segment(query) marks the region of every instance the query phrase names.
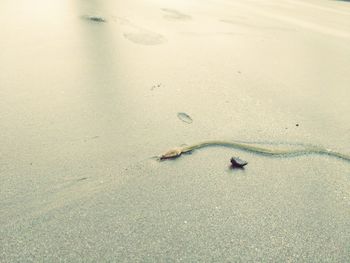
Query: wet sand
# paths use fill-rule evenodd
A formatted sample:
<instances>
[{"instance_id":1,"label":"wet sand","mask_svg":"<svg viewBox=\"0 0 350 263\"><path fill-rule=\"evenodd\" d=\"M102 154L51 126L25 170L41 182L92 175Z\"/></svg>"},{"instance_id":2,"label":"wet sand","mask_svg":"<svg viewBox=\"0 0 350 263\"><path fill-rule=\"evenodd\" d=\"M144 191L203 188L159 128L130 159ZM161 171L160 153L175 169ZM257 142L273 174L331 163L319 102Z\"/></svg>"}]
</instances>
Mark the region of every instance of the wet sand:
<instances>
[{"instance_id":1,"label":"wet sand","mask_svg":"<svg viewBox=\"0 0 350 263\"><path fill-rule=\"evenodd\" d=\"M287 158L274 158L222 147L202 149L174 161L158 162L150 158L172 147L210 139L218 139L266 142L311 143L350 154L350 74L350 3L343 1L310 0L306 1L231 1L227 0L213 1L80 1L4 1L0 3L0 117L0 262L97 262L116 261L120 262L271 261L349 262L350 258L350 163L327 156L312 155ZM231 156L238 156L249 163L244 170L232 170L228 168ZM178 113L186 113L191 120L186 117L178 118Z\"/></svg>"}]
</instances>

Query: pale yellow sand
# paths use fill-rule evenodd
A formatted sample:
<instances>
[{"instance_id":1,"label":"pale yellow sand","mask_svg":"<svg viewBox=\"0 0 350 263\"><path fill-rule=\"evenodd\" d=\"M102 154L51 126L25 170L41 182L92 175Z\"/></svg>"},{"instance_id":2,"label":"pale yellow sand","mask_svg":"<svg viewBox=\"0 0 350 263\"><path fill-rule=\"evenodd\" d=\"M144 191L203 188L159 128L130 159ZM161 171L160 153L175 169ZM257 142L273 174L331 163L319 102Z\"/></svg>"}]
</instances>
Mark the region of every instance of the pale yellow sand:
<instances>
[{"instance_id":1,"label":"pale yellow sand","mask_svg":"<svg viewBox=\"0 0 350 263\"><path fill-rule=\"evenodd\" d=\"M149 158L173 146L210 139L227 139L318 144L350 154L350 3L345 1L308 0L242 1L226 0L162 1L158 0L142 1L67 1L6 1L0 3L0 236L0 262L91 262L116 261L133 262L216 261L223 262L272 261L349 262L350 255L350 163L325 156L308 156L284 159L264 157L221 147L200 150L173 162L157 162ZM228 168L230 156L239 156L250 163L245 170L233 171ZM182 122L177 116L177 112L185 112L193 119L192 123ZM106 23L88 20L87 16L102 16Z\"/></svg>"}]
</instances>

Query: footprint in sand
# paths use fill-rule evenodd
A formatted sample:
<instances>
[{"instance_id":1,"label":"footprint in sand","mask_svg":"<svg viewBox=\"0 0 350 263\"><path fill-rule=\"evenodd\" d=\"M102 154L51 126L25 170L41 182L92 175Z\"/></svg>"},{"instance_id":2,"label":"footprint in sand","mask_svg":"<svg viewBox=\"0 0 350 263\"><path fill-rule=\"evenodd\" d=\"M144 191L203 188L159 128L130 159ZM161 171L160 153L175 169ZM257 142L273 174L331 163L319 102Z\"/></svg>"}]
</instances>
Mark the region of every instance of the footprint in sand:
<instances>
[{"instance_id":1,"label":"footprint in sand","mask_svg":"<svg viewBox=\"0 0 350 263\"><path fill-rule=\"evenodd\" d=\"M166 38L162 35L143 28L139 26L134 24L128 20L123 18L116 18L116 19L121 25L123 29L123 36L130 41L136 44L147 45L158 45L163 43L166 42Z\"/></svg>"},{"instance_id":2,"label":"footprint in sand","mask_svg":"<svg viewBox=\"0 0 350 263\"><path fill-rule=\"evenodd\" d=\"M158 45L163 43L166 41L164 37L161 35L150 31L142 30L143 31L133 32L123 33L123 36L127 39L137 44L148 45Z\"/></svg>"},{"instance_id":3,"label":"footprint in sand","mask_svg":"<svg viewBox=\"0 0 350 263\"><path fill-rule=\"evenodd\" d=\"M166 19L171 20L190 20L191 18L191 16L184 14L178 11L173 9L163 8L161 10L166 13L163 17Z\"/></svg>"}]
</instances>

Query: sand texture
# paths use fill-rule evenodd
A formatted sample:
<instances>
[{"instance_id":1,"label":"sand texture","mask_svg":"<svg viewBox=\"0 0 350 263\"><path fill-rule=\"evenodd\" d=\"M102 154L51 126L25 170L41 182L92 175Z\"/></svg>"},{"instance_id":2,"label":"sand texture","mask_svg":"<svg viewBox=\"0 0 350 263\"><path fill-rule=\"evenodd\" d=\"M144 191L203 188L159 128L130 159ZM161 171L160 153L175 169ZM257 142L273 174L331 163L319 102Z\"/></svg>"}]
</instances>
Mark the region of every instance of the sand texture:
<instances>
[{"instance_id":1,"label":"sand texture","mask_svg":"<svg viewBox=\"0 0 350 263\"><path fill-rule=\"evenodd\" d=\"M270 157L223 147L203 148L173 161L158 162L151 158L173 147L205 140L238 140L263 143L269 147L298 147L297 143L313 144L350 154L350 2L321 0L217 0L148 0L90 0L15 1L3 0L0 4L0 186L0 262L350 262L350 163L324 155L297 156L288 158ZM244 169L229 169L230 159L233 155L248 162Z\"/></svg>"}]
</instances>

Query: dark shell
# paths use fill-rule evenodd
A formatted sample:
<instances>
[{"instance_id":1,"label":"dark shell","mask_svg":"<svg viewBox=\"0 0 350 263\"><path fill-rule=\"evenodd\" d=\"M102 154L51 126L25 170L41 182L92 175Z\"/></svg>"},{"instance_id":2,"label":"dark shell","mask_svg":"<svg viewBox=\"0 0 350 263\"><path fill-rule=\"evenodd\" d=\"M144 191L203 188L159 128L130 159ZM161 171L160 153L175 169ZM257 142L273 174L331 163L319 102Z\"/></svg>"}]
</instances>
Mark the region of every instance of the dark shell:
<instances>
[{"instance_id":1,"label":"dark shell","mask_svg":"<svg viewBox=\"0 0 350 263\"><path fill-rule=\"evenodd\" d=\"M237 157L232 157L230 161L231 161L231 164L233 168L241 168L248 164L249 163Z\"/></svg>"}]
</instances>

